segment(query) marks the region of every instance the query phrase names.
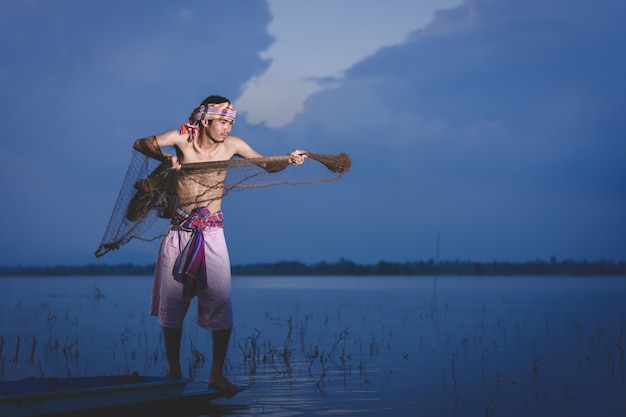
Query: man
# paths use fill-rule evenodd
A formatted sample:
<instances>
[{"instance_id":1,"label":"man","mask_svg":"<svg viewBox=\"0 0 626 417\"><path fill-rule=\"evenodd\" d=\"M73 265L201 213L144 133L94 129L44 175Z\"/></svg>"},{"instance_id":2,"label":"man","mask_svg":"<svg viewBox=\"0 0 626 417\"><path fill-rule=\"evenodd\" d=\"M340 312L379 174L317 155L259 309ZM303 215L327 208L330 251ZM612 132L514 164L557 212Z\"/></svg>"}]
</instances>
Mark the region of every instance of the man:
<instances>
[{"instance_id":1,"label":"man","mask_svg":"<svg viewBox=\"0 0 626 417\"><path fill-rule=\"evenodd\" d=\"M222 374L233 322L231 298L231 282L230 263L222 226L223 218L221 207L225 170L201 174L203 178L182 175L181 164L229 160L236 155L246 158L263 157L241 138L229 135L237 114L228 99L220 96L210 96L192 112L188 123L184 123L180 129L136 141L133 147L145 155L163 162L168 161L174 175L181 173L168 197L170 209L176 211L172 216L172 223L161 243L155 269L150 314L157 316L163 328L168 368L167 376L181 377L180 352L183 320L193 297L198 296L198 326L212 331L213 343L212 363L208 384L209 388L222 390L229 399L237 392L237 388ZM297 150L289 154L289 163L296 165L302 164L306 156L305 152ZM176 155L165 154L162 149L167 146L175 146Z\"/></svg>"}]
</instances>

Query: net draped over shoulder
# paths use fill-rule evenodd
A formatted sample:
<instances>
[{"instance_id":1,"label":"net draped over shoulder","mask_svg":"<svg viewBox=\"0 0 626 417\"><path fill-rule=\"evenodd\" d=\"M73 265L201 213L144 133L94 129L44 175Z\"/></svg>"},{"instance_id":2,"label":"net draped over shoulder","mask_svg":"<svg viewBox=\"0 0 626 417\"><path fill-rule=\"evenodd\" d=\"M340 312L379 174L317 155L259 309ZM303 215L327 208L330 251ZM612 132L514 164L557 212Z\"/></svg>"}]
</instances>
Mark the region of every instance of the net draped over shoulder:
<instances>
[{"instance_id":1,"label":"net draped over shoulder","mask_svg":"<svg viewBox=\"0 0 626 417\"><path fill-rule=\"evenodd\" d=\"M351 158L344 153L336 154L323 154L307 153L308 159L300 166L290 166L289 155L254 158L240 158L222 161L183 164L179 171L169 169L169 162L160 162L143 154L137 150L134 150L118 197L102 240L95 253L96 257L100 257L112 250L118 249L133 239L151 241L164 235L166 231L166 221L171 218L177 208L187 209L203 205L208 206L210 202L224 197L233 192L282 184L300 185L338 180L351 166Z\"/></svg>"}]
</instances>

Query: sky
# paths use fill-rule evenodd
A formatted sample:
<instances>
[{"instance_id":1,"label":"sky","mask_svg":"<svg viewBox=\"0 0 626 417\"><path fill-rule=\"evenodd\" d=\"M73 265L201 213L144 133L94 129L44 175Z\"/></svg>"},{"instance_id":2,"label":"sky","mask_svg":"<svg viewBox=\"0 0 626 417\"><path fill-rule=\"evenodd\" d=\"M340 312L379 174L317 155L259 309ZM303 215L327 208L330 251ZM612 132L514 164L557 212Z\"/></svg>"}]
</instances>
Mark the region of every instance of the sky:
<instances>
[{"instance_id":1,"label":"sky","mask_svg":"<svg viewBox=\"0 0 626 417\"><path fill-rule=\"evenodd\" d=\"M156 2L152 1L0 0L0 106L1 150L0 266L154 263L159 242L133 242L96 260L94 253L104 233L128 165L134 140L176 128L208 94L229 96L240 113L232 131L265 156L301 149L319 153L348 153L353 161L352 168L340 181L303 186L281 186L232 194L224 199L225 229L232 264L297 261L309 264L347 260L365 264L438 260L518 262L555 259L626 261L626 54L620 53L626 45L626 4L621 0L438 0L393 0L383 3L370 0L258 0Z\"/></svg>"}]
</instances>

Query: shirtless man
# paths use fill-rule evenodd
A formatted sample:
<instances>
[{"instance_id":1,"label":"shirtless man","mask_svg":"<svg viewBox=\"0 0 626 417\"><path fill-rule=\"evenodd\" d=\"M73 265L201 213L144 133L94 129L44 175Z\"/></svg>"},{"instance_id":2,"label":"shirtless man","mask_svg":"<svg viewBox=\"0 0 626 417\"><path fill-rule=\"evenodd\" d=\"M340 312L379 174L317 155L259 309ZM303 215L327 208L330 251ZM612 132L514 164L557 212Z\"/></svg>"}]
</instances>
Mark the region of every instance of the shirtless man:
<instances>
[{"instance_id":1,"label":"shirtless man","mask_svg":"<svg viewBox=\"0 0 626 417\"><path fill-rule=\"evenodd\" d=\"M172 223L161 243L155 268L151 306L151 315L157 316L164 332L164 339L169 369L167 375L173 377L181 377L180 354L183 320L194 295L198 297L198 325L212 332L213 340L213 352L211 369L208 384L209 388L222 390L229 399L237 392L237 388L222 374L233 322L232 316L230 263L222 226L223 215L221 211L222 183L225 172L205 173L202 182L181 176L176 183L176 212L172 217ZM152 158L162 161L168 161L175 173L181 169L181 164L228 160L237 155L246 158L263 157L241 138L229 135L237 113L228 99L220 96L209 96L191 115L188 123L183 124L180 130L172 130L150 138L137 140L134 145L135 149ZM306 152L297 150L289 153L289 162L294 165L302 164L306 156ZM174 145L177 155L165 154L161 148ZM195 265L196 269L189 272L190 265ZM213 187L205 187L210 182L215 182ZM195 254L202 259L191 259Z\"/></svg>"}]
</instances>

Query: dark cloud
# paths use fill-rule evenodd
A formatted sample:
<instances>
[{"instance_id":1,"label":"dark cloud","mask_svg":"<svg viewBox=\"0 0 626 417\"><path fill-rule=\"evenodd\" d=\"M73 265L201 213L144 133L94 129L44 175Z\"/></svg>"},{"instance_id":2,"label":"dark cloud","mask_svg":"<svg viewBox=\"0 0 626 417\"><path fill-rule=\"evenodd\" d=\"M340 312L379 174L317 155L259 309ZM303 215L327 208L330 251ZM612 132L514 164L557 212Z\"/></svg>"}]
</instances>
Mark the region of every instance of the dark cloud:
<instances>
[{"instance_id":1,"label":"dark cloud","mask_svg":"<svg viewBox=\"0 0 626 417\"><path fill-rule=\"evenodd\" d=\"M563 256L624 259L626 249L626 222L620 212L626 208L623 180L626 176L626 147L623 140L626 124L620 113L624 109L626 61L615 53L623 48L625 7L619 2L554 1L539 5L518 1L475 1L451 11L440 12L430 26L413 34L406 43L385 49L349 69L341 87L314 95L290 128L307 134L310 146L333 141L353 150L356 165L366 166L354 180L368 182L370 190L351 202L352 209L381 214L381 207L395 207L385 224L392 230L380 256L404 259L427 254L434 235L440 232L446 236L448 257L491 259L527 259L536 257ZM367 249L369 259L377 252ZM308 135L314 125L315 134Z\"/></svg>"},{"instance_id":2,"label":"dark cloud","mask_svg":"<svg viewBox=\"0 0 626 417\"><path fill-rule=\"evenodd\" d=\"M187 1L156 5L148 1L118 3L100 2L63 1L3 3L0 24L3 41L0 45L0 54L6 58L0 65L0 125L3 131L2 152L7 158L0 183L4 196L15 204L4 204L0 212L1 218L12 219L18 206L22 217L30 219L27 224L4 220L2 248L14 248L0 257L0 263L28 261L43 263L91 261L113 205L130 157L132 143L136 138L161 133L185 120L193 107L210 94L237 95L242 84L253 75L262 73L268 64L258 54L273 42L266 29L271 17L264 1L233 2ZM26 236L31 235L62 236L62 243L47 237L31 248L32 239L19 240L12 236Z\"/></svg>"}]
</instances>

